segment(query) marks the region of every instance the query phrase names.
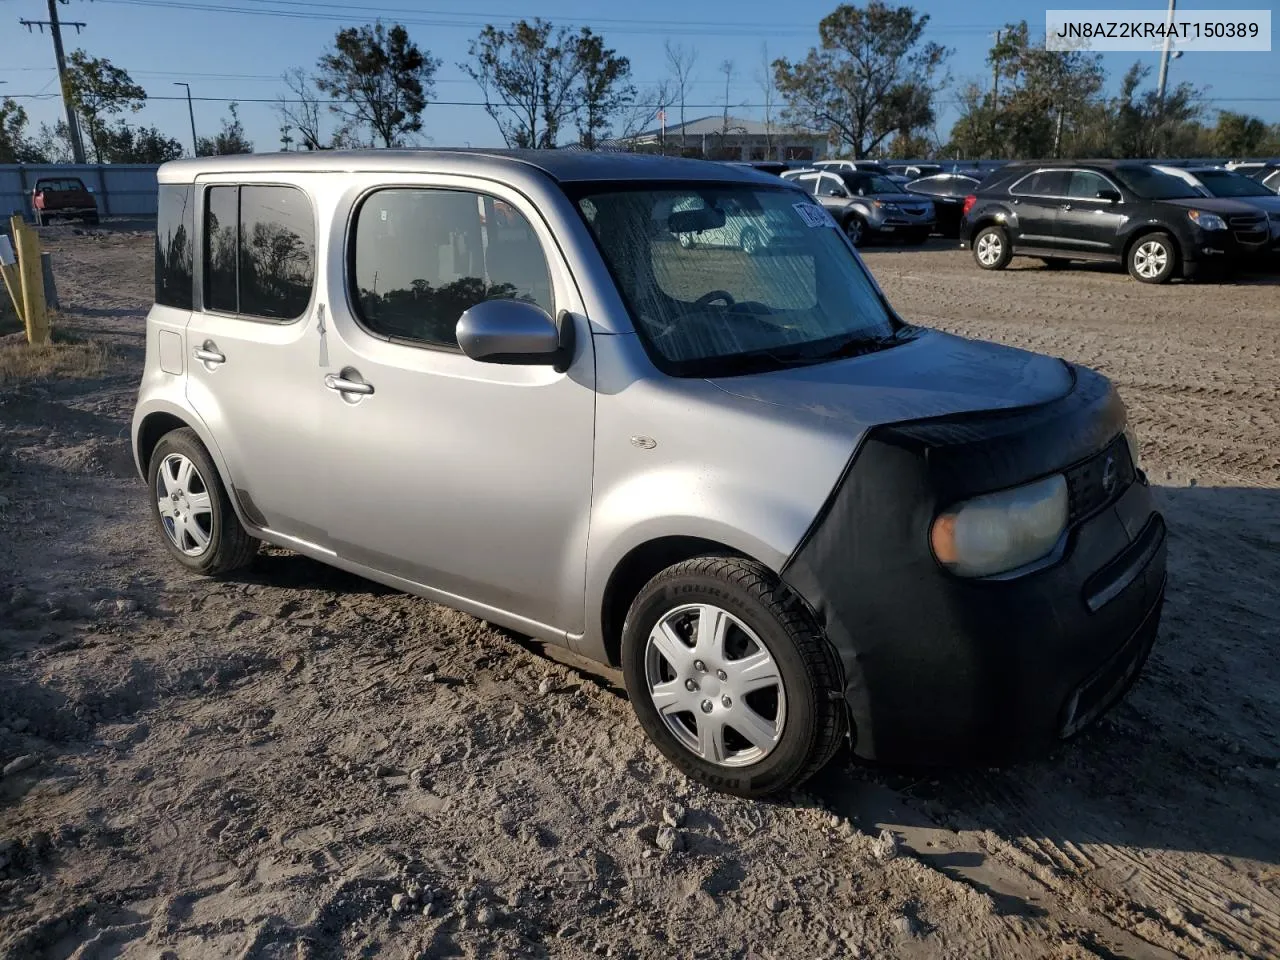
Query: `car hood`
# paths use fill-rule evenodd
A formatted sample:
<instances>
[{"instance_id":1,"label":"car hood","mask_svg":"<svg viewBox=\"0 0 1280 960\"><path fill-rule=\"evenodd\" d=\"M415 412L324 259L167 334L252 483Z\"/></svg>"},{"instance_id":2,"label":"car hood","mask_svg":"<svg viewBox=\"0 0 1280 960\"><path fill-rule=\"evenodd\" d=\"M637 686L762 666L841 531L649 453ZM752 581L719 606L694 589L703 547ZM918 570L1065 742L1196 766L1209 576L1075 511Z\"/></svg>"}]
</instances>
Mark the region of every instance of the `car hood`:
<instances>
[{"instance_id":1,"label":"car hood","mask_svg":"<svg viewBox=\"0 0 1280 960\"><path fill-rule=\"evenodd\" d=\"M931 201L930 197L924 195L909 193L904 194L900 193L884 193L868 194L853 198L867 201L878 200L886 203L907 204L914 204Z\"/></svg>"},{"instance_id":2,"label":"car hood","mask_svg":"<svg viewBox=\"0 0 1280 960\"><path fill-rule=\"evenodd\" d=\"M1239 199L1210 197L1195 197L1166 200L1165 202L1188 209L1198 209L1225 215L1254 214L1259 213L1259 208L1246 203Z\"/></svg>"},{"instance_id":3,"label":"car hood","mask_svg":"<svg viewBox=\"0 0 1280 960\"><path fill-rule=\"evenodd\" d=\"M926 329L909 342L862 356L753 375L710 379L712 384L734 396L856 425L864 429L881 424L974 411L1036 405L1063 397L1071 390L1075 378L1061 359Z\"/></svg>"}]
</instances>

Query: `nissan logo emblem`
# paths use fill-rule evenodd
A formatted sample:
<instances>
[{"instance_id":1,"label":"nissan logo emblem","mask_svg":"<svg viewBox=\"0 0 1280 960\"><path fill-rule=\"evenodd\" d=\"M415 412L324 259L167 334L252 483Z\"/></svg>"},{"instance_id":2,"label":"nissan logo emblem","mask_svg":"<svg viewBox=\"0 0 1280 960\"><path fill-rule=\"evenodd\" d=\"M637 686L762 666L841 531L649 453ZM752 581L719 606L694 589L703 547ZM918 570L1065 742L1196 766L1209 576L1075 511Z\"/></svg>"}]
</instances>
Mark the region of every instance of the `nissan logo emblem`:
<instances>
[{"instance_id":1,"label":"nissan logo emblem","mask_svg":"<svg viewBox=\"0 0 1280 960\"><path fill-rule=\"evenodd\" d=\"M1109 495L1114 491L1118 480L1118 471L1115 456L1109 455L1104 464L1101 480L1102 487L1105 493Z\"/></svg>"}]
</instances>

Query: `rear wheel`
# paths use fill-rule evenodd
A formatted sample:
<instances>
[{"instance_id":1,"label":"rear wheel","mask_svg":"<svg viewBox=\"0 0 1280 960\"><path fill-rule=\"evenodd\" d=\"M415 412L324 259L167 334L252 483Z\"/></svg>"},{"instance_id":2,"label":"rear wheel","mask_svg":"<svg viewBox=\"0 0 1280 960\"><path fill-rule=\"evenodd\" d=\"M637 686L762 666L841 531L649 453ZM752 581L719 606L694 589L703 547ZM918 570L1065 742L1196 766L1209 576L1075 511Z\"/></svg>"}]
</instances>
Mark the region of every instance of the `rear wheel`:
<instances>
[{"instance_id":1,"label":"rear wheel","mask_svg":"<svg viewBox=\"0 0 1280 960\"><path fill-rule=\"evenodd\" d=\"M648 583L632 603L623 628L622 661L627 690L640 725L668 759L685 774L713 788L741 796L758 796L782 791L800 783L823 766L838 747L846 724L834 655L817 625L770 571L752 561L726 557L702 557L669 567Z\"/></svg>"},{"instance_id":2,"label":"rear wheel","mask_svg":"<svg viewBox=\"0 0 1280 960\"><path fill-rule=\"evenodd\" d=\"M1013 256L1007 235L1003 229L997 226L988 226L980 229L973 242L973 252L975 260L981 268L989 270L1002 270L1007 266Z\"/></svg>"},{"instance_id":3,"label":"rear wheel","mask_svg":"<svg viewBox=\"0 0 1280 960\"><path fill-rule=\"evenodd\" d=\"M740 245L742 250L749 255L753 255L759 252L762 248L763 244L758 233L754 228L748 227L742 233L740 237Z\"/></svg>"},{"instance_id":4,"label":"rear wheel","mask_svg":"<svg viewBox=\"0 0 1280 960\"><path fill-rule=\"evenodd\" d=\"M1160 284L1170 281L1178 267L1178 254L1173 238L1165 233L1157 232L1141 236L1131 245L1127 258L1128 271L1133 278L1144 283Z\"/></svg>"},{"instance_id":5,"label":"rear wheel","mask_svg":"<svg viewBox=\"0 0 1280 960\"><path fill-rule=\"evenodd\" d=\"M148 469L152 511L169 554L187 569L209 576L217 576L247 565L258 551L259 541L248 534L240 523L212 460L194 431L184 427L162 436L152 455Z\"/></svg>"}]
</instances>

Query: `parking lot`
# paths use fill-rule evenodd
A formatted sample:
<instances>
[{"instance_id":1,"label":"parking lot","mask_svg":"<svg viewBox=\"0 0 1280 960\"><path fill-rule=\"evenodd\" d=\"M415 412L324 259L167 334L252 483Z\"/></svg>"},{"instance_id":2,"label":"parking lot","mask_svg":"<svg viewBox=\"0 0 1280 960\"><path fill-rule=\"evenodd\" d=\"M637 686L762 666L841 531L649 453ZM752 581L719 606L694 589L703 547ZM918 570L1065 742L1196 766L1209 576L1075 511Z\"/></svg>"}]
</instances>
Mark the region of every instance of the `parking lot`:
<instances>
[{"instance_id":1,"label":"parking lot","mask_svg":"<svg viewBox=\"0 0 1280 960\"><path fill-rule=\"evenodd\" d=\"M982 272L952 241L862 251L895 308L909 321L1065 357L1111 376L1127 403L1170 531L1170 586L1160 638L1140 684L1100 725L1047 759L1002 770L886 772L839 760L797 796L767 804L713 794L682 779L644 738L613 678L550 659L537 645L473 619L271 548L247 575L218 583L178 573L151 532L144 489L129 463L128 426L142 361L152 278L151 234L134 226L98 231L46 230L64 312L59 329L109 347L105 368L90 375L0 385L0 758L31 758L0 778L0 954L13 957L674 956L1280 957L1280 667L1280 273L1247 273L1228 283L1137 284L1116 265L1053 270L1020 258L1001 273Z\"/></svg>"}]
</instances>

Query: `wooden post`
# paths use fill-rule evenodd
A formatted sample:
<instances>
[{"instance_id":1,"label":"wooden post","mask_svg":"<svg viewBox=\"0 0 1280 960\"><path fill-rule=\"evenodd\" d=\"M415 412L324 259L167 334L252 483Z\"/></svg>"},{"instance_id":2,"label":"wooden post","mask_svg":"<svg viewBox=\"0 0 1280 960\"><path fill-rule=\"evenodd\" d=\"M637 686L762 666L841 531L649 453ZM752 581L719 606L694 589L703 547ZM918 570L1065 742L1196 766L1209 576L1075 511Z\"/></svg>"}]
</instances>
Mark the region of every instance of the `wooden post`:
<instances>
[{"instance_id":1,"label":"wooden post","mask_svg":"<svg viewBox=\"0 0 1280 960\"><path fill-rule=\"evenodd\" d=\"M25 329L25 321L23 317L23 300L21 292L21 281L16 258L16 252L7 236L0 234L0 273L18 319Z\"/></svg>"},{"instance_id":2,"label":"wooden post","mask_svg":"<svg viewBox=\"0 0 1280 960\"><path fill-rule=\"evenodd\" d=\"M13 235L17 249L24 307L23 314L27 332L28 344L35 346L48 344L50 339L49 321L45 299L40 244L37 233L25 224L20 216L15 216L11 222Z\"/></svg>"},{"instance_id":3,"label":"wooden post","mask_svg":"<svg viewBox=\"0 0 1280 960\"><path fill-rule=\"evenodd\" d=\"M41 263L44 293L46 307L51 310L58 310L60 306L52 264L52 253L41 251Z\"/></svg>"}]
</instances>

